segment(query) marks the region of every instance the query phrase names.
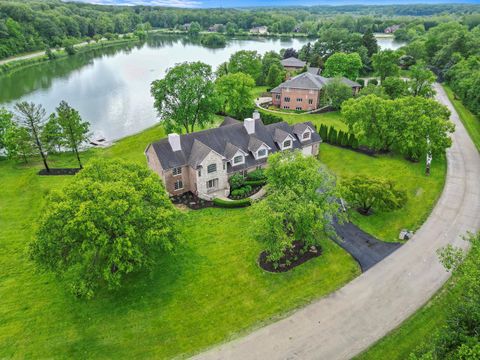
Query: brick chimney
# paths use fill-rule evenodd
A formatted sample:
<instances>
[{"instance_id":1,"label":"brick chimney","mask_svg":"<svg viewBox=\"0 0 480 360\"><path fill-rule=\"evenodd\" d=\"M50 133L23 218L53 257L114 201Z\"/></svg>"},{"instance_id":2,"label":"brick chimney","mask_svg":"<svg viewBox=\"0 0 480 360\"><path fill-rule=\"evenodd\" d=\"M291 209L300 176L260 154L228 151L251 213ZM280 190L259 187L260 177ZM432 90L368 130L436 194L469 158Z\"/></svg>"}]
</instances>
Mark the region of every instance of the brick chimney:
<instances>
[{"instance_id":1,"label":"brick chimney","mask_svg":"<svg viewBox=\"0 0 480 360\"><path fill-rule=\"evenodd\" d=\"M168 134L168 140L171 147L174 152L179 151L181 151L181 148L180 135L175 133L170 133L172 134Z\"/></svg>"},{"instance_id":2,"label":"brick chimney","mask_svg":"<svg viewBox=\"0 0 480 360\"><path fill-rule=\"evenodd\" d=\"M244 126L248 134L254 134L255 132L255 120L252 118L248 118L244 119Z\"/></svg>"}]
</instances>

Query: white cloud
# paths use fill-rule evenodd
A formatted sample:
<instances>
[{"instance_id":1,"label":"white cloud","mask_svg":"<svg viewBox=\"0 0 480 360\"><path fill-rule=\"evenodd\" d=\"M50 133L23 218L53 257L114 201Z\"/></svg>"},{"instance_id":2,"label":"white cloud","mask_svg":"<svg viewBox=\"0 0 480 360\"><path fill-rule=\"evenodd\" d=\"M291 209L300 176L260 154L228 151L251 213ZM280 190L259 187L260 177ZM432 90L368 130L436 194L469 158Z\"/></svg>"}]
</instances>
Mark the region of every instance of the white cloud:
<instances>
[{"instance_id":1,"label":"white cloud","mask_svg":"<svg viewBox=\"0 0 480 360\"><path fill-rule=\"evenodd\" d=\"M180 7L186 7L190 8L195 7L199 7L202 3L201 1L193 0L63 0L66 1L72 1L90 3L94 4L109 5L125 5L129 6L140 5L157 6Z\"/></svg>"}]
</instances>

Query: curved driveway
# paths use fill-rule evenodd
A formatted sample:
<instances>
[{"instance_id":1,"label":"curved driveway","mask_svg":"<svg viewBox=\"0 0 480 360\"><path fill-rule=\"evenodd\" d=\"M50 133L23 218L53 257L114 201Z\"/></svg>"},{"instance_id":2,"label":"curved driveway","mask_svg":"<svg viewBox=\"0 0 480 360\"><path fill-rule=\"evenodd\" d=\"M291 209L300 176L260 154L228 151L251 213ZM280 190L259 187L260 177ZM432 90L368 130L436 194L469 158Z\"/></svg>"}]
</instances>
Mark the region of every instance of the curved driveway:
<instances>
[{"instance_id":1,"label":"curved driveway","mask_svg":"<svg viewBox=\"0 0 480 360\"><path fill-rule=\"evenodd\" d=\"M443 89L436 84L437 99L448 106L452 113L452 120L456 125L452 146L447 152L448 166L446 183L442 194L431 215L411 240L391 255L337 291L297 311L285 319L259 329L246 336L199 355L196 359L329 359L349 359L367 348L397 326L431 298L434 293L442 286L449 276L438 261L436 250L448 243L464 247L467 243L461 237L468 231L477 231L480 227L480 157Z\"/></svg>"}]
</instances>

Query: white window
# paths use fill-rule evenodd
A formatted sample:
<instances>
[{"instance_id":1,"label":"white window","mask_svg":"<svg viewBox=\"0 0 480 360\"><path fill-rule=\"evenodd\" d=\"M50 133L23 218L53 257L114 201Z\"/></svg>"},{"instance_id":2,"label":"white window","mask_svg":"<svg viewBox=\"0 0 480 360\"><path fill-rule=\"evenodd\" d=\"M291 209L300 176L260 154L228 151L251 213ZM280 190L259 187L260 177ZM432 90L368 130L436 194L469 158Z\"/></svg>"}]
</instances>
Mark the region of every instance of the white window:
<instances>
[{"instance_id":1,"label":"white window","mask_svg":"<svg viewBox=\"0 0 480 360\"><path fill-rule=\"evenodd\" d=\"M242 164L244 162L243 157L242 155L237 155L239 156L235 156L233 159L233 161L234 165L238 164Z\"/></svg>"},{"instance_id":2,"label":"white window","mask_svg":"<svg viewBox=\"0 0 480 360\"><path fill-rule=\"evenodd\" d=\"M183 184L182 180L177 180L176 182L175 180L174 186L174 190L179 190L183 189Z\"/></svg>"},{"instance_id":3,"label":"white window","mask_svg":"<svg viewBox=\"0 0 480 360\"><path fill-rule=\"evenodd\" d=\"M180 167L175 167L177 168L173 168L172 172L174 176L181 175L182 173L182 168Z\"/></svg>"},{"instance_id":4,"label":"white window","mask_svg":"<svg viewBox=\"0 0 480 360\"><path fill-rule=\"evenodd\" d=\"M286 140L283 142L283 146L284 150L286 148L290 148L292 144L291 140Z\"/></svg>"},{"instance_id":5,"label":"white window","mask_svg":"<svg viewBox=\"0 0 480 360\"><path fill-rule=\"evenodd\" d=\"M218 187L218 180L219 182L218 178L217 178L210 180L206 182L206 185L207 189L214 189Z\"/></svg>"},{"instance_id":6,"label":"white window","mask_svg":"<svg viewBox=\"0 0 480 360\"><path fill-rule=\"evenodd\" d=\"M208 165L207 169L207 173L213 173L217 171L217 165L215 164L212 164Z\"/></svg>"},{"instance_id":7,"label":"white window","mask_svg":"<svg viewBox=\"0 0 480 360\"><path fill-rule=\"evenodd\" d=\"M257 154L257 158L261 158L266 157L267 153L267 150L265 149L261 149L259 150L258 150Z\"/></svg>"},{"instance_id":8,"label":"white window","mask_svg":"<svg viewBox=\"0 0 480 360\"><path fill-rule=\"evenodd\" d=\"M309 131L305 131L303 134L302 138L304 139L302 140L306 140L310 139L311 135Z\"/></svg>"}]
</instances>

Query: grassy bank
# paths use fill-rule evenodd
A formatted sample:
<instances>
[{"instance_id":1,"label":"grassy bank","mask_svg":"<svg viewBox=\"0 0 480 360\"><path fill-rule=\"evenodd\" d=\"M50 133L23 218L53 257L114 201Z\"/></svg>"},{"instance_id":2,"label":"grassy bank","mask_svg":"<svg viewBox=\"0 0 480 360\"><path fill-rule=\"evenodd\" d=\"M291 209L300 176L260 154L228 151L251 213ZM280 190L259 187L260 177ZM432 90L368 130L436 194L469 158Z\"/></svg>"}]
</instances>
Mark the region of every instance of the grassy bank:
<instances>
[{"instance_id":1,"label":"grassy bank","mask_svg":"<svg viewBox=\"0 0 480 360\"><path fill-rule=\"evenodd\" d=\"M0 75L7 75L12 73L44 62L60 60L68 58L70 56L63 50L59 50L57 51L53 51L55 55L55 59L50 59L45 55L40 55L32 58L26 59L17 60L13 61L0 65ZM140 40L135 37L127 39L121 39L102 41L85 45L75 47L76 53L83 53L94 50L118 45L137 42Z\"/></svg>"},{"instance_id":2,"label":"grassy bank","mask_svg":"<svg viewBox=\"0 0 480 360\"><path fill-rule=\"evenodd\" d=\"M91 301L81 301L72 297L56 277L48 273L39 273L26 256L25 249L33 235L36 220L41 213L48 193L67 184L73 178L62 176L41 177L35 174L41 166L38 161L27 166L9 161L0 161L0 249L0 293L0 358L170 358L194 353L278 318L284 314L338 288L359 274L359 267L347 253L330 240L323 240L323 255L287 273L277 274L266 273L257 266L256 260L263 247L251 237L250 223L251 209L209 209L187 212L182 229L185 241L172 257L166 258L157 264L151 277L141 274L130 278L123 289L114 293L100 293ZM122 140L110 148L91 150L83 154L84 160L99 157L130 160L145 165L143 151L148 143L165 135L162 127L158 126ZM51 165L55 167L76 166L71 154L50 157Z\"/></svg>"},{"instance_id":3,"label":"grassy bank","mask_svg":"<svg viewBox=\"0 0 480 360\"><path fill-rule=\"evenodd\" d=\"M480 121L479 117L475 115L462 104L461 100L456 99L452 90L448 85L442 85L449 99L452 103L455 109L459 115L462 122L478 150L480 151Z\"/></svg>"}]
</instances>

